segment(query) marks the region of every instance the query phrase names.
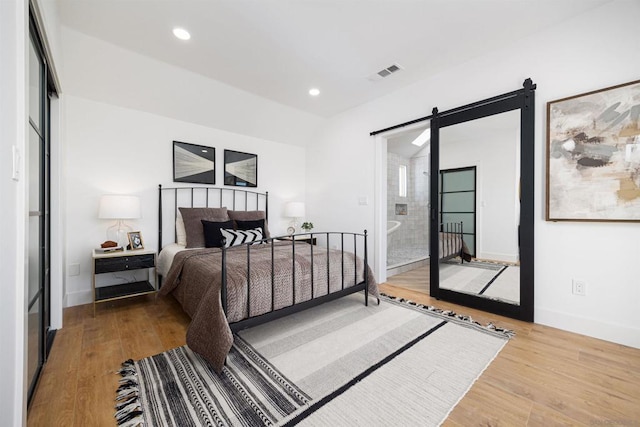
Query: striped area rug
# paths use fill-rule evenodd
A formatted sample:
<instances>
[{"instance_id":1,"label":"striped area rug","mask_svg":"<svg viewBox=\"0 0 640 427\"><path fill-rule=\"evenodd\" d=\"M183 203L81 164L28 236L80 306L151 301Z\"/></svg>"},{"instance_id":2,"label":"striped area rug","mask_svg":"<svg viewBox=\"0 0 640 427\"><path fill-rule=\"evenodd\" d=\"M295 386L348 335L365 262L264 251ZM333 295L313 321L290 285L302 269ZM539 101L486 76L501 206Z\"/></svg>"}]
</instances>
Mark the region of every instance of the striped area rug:
<instances>
[{"instance_id":1,"label":"striped area rug","mask_svg":"<svg viewBox=\"0 0 640 427\"><path fill-rule=\"evenodd\" d=\"M246 426L273 425L284 417L307 404L309 400L307 395L285 378L241 339L236 339L228 357L227 365L219 376L205 360L185 346L178 348L135 362L130 360L123 363L121 384L118 390L115 420L122 426Z\"/></svg>"},{"instance_id":2,"label":"striped area rug","mask_svg":"<svg viewBox=\"0 0 640 427\"><path fill-rule=\"evenodd\" d=\"M493 263L474 260L468 263L453 262L447 261L440 263L440 287L456 291L464 292L478 295L483 294L488 287L509 267L505 264Z\"/></svg>"},{"instance_id":3,"label":"striped area rug","mask_svg":"<svg viewBox=\"0 0 640 427\"><path fill-rule=\"evenodd\" d=\"M137 362L125 362L117 417L122 425L175 426L225 425L234 426L288 425L334 426L339 425L439 425L503 347L511 333L491 326L482 326L471 319L451 312L384 297L380 305L363 306L363 295L356 294L240 332L223 373L219 376L199 357L184 346Z\"/></svg>"}]
</instances>

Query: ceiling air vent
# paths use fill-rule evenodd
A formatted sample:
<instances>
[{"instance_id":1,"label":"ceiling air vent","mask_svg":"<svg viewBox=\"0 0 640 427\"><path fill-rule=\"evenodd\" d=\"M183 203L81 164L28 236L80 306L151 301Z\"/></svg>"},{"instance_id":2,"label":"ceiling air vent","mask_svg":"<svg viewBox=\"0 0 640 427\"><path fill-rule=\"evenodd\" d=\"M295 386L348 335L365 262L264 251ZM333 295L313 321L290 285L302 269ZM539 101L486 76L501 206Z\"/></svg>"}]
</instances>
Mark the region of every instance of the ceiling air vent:
<instances>
[{"instance_id":1,"label":"ceiling air vent","mask_svg":"<svg viewBox=\"0 0 640 427\"><path fill-rule=\"evenodd\" d=\"M390 75L402 69L398 64L393 64L386 68L385 68L370 76L367 78L371 81L377 81L389 76Z\"/></svg>"}]
</instances>

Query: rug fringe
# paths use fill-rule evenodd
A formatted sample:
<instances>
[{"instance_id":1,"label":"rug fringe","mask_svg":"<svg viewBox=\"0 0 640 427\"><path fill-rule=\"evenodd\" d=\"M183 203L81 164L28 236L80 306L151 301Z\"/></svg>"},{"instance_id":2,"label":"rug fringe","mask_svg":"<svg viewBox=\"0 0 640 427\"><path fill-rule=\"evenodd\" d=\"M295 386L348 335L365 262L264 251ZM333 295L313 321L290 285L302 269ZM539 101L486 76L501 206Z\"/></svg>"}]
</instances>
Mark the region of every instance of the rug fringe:
<instances>
[{"instance_id":1,"label":"rug fringe","mask_svg":"<svg viewBox=\"0 0 640 427\"><path fill-rule=\"evenodd\" d=\"M482 329L495 332L508 338L515 336L515 331L504 328L498 327L491 322L486 325L483 325L472 318L470 316L458 314L451 310L444 310L433 306L429 306L412 301L404 298L388 295L381 292L381 296L394 301L411 305L418 308L443 316L455 319Z\"/></svg>"},{"instance_id":2,"label":"rug fringe","mask_svg":"<svg viewBox=\"0 0 640 427\"><path fill-rule=\"evenodd\" d=\"M115 407L116 411L115 416L118 426L123 427L134 427L143 426L144 422L140 399L140 391L134 361L130 359L122 363L122 367L117 373L122 377L119 381L120 385L117 390L116 399L117 403Z\"/></svg>"}]
</instances>

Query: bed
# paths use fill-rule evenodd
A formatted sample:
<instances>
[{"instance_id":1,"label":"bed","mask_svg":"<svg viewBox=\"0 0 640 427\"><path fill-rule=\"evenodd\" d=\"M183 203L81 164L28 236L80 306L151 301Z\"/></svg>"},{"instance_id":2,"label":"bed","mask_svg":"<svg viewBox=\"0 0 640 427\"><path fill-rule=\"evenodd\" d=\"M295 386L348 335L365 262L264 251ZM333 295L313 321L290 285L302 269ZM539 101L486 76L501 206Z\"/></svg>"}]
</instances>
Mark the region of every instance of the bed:
<instances>
[{"instance_id":1,"label":"bed","mask_svg":"<svg viewBox=\"0 0 640 427\"><path fill-rule=\"evenodd\" d=\"M461 263L471 260L471 255L463 239L463 222L455 222L453 223L441 223L439 226L439 257L440 261L445 261L454 258L459 257Z\"/></svg>"},{"instance_id":2,"label":"bed","mask_svg":"<svg viewBox=\"0 0 640 427\"><path fill-rule=\"evenodd\" d=\"M359 233L335 232L304 233L300 235L316 240L317 246L296 240L296 236L272 237L268 229L268 193L259 193L241 189L209 187L191 187L165 188L159 185L159 247L158 268L161 279L160 295L173 295L192 320L187 331L187 345L211 363L216 370L221 370L233 341L233 332L286 315L356 292L363 291L365 306L370 297L379 298L378 288L367 260L367 232ZM199 223L204 236L197 235ZM180 228L180 221L184 224L184 233Z\"/></svg>"}]
</instances>

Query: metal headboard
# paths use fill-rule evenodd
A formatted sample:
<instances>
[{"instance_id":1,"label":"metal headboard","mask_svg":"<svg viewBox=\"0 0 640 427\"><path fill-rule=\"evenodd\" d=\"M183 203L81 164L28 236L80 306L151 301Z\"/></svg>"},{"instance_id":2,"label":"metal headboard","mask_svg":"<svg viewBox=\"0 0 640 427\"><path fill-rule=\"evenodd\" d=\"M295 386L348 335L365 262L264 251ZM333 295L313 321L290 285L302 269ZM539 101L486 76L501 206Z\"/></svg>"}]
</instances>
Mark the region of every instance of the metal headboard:
<instances>
[{"instance_id":1,"label":"metal headboard","mask_svg":"<svg viewBox=\"0 0 640 427\"><path fill-rule=\"evenodd\" d=\"M194 187L163 187L159 184L158 189L158 253L163 247L163 213L170 213L173 217L174 242L175 240L175 220L179 207L226 207L231 210L264 210L268 221L268 192L259 192L235 188L202 186Z\"/></svg>"}]
</instances>

